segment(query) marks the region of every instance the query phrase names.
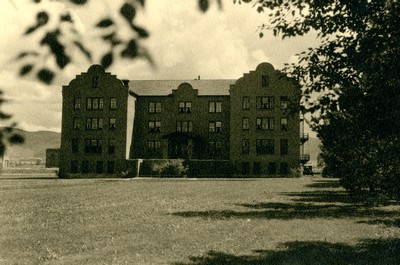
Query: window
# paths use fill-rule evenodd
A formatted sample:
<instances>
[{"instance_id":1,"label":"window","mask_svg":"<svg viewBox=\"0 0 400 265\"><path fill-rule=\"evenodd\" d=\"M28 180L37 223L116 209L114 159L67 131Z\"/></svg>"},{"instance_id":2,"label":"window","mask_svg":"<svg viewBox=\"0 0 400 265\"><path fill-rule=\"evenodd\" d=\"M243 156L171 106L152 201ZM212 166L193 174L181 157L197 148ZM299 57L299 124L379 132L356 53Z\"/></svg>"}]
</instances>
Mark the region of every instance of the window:
<instances>
[{"instance_id":1,"label":"window","mask_svg":"<svg viewBox=\"0 0 400 265\"><path fill-rule=\"evenodd\" d=\"M242 162L242 174L246 175L250 173L250 163L248 162Z\"/></svg>"},{"instance_id":2,"label":"window","mask_svg":"<svg viewBox=\"0 0 400 265\"><path fill-rule=\"evenodd\" d=\"M256 120L256 130L273 130L274 126L274 118L270 117L257 117Z\"/></svg>"},{"instance_id":3,"label":"window","mask_svg":"<svg viewBox=\"0 0 400 265\"><path fill-rule=\"evenodd\" d=\"M88 154L101 154L102 152L102 140L100 139L85 139L85 153Z\"/></svg>"},{"instance_id":4,"label":"window","mask_svg":"<svg viewBox=\"0 0 400 265\"><path fill-rule=\"evenodd\" d=\"M280 174L283 175L288 175L289 171L288 170L288 164L285 162L281 162L280 165Z\"/></svg>"},{"instance_id":5,"label":"window","mask_svg":"<svg viewBox=\"0 0 400 265\"><path fill-rule=\"evenodd\" d=\"M281 119L281 130L283 131L287 131L288 127L288 119L284 117L282 118Z\"/></svg>"},{"instance_id":6,"label":"window","mask_svg":"<svg viewBox=\"0 0 400 265\"><path fill-rule=\"evenodd\" d=\"M222 154L222 149L223 145L222 142L218 141L210 141L208 145L208 151L210 156L212 157L216 157Z\"/></svg>"},{"instance_id":7,"label":"window","mask_svg":"<svg viewBox=\"0 0 400 265\"><path fill-rule=\"evenodd\" d=\"M89 130L101 130L103 127L103 118L87 118L86 121L86 129Z\"/></svg>"},{"instance_id":8,"label":"window","mask_svg":"<svg viewBox=\"0 0 400 265\"><path fill-rule=\"evenodd\" d=\"M243 139L242 142L242 154L249 154L250 148L250 146L249 139Z\"/></svg>"},{"instance_id":9,"label":"window","mask_svg":"<svg viewBox=\"0 0 400 265\"><path fill-rule=\"evenodd\" d=\"M245 130L249 130L249 118L247 117L243 117L242 120L242 129Z\"/></svg>"},{"instance_id":10,"label":"window","mask_svg":"<svg viewBox=\"0 0 400 265\"><path fill-rule=\"evenodd\" d=\"M274 162L269 162L268 165L268 169L267 171L268 175L275 175L276 173L276 163Z\"/></svg>"},{"instance_id":11,"label":"window","mask_svg":"<svg viewBox=\"0 0 400 265\"><path fill-rule=\"evenodd\" d=\"M107 161L107 173L110 174L114 174L115 172L115 161Z\"/></svg>"},{"instance_id":12,"label":"window","mask_svg":"<svg viewBox=\"0 0 400 265\"><path fill-rule=\"evenodd\" d=\"M81 99L80 97L76 97L75 99L74 97L74 110L80 110L81 108Z\"/></svg>"},{"instance_id":13,"label":"window","mask_svg":"<svg viewBox=\"0 0 400 265\"><path fill-rule=\"evenodd\" d=\"M80 128L80 119L78 118L74 118L74 122L73 127L74 130L79 130Z\"/></svg>"},{"instance_id":14,"label":"window","mask_svg":"<svg viewBox=\"0 0 400 265\"><path fill-rule=\"evenodd\" d=\"M116 118L109 118L109 130L115 130L116 128Z\"/></svg>"},{"instance_id":15,"label":"window","mask_svg":"<svg viewBox=\"0 0 400 265\"><path fill-rule=\"evenodd\" d=\"M269 83L269 79L267 75L262 75L261 79L261 83L262 87L267 87Z\"/></svg>"},{"instance_id":16,"label":"window","mask_svg":"<svg viewBox=\"0 0 400 265\"><path fill-rule=\"evenodd\" d=\"M79 139L77 138L73 138L72 141L71 149L73 154L75 154L79 153Z\"/></svg>"},{"instance_id":17,"label":"window","mask_svg":"<svg viewBox=\"0 0 400 265\"><path fill-rule=\"evenodd\" d=\"M257 175L261 174L261 163L259 162L254 162L253 165L253 172L256 176Z\"/></svg>"},{"instance_id":18,"label":"window","mask_svg":"<svg viewBox=\"0 0 400 265\"><path fill-rule=\"evenodd\" d=\"M78 161L74 160L72 161L71 162L71 173L77 173L79 172Z\"/></svg>"},{"instance_id":19,"label":"window","mask_svg":"<svg viewBox=\"0 0 400 265\"><path fill-rule=\"evenodd\" d=\"M288 139L281 139L280 142L280 151L281 155L287 155L288 153Z\"/></svg>"},{"instance_id":20,"label":"window","mask_svg":"<svg viewBox=\"0 0 400 265\"><path fill-rule=\"evenodd\" d=\"M103 109L103 98L93 98L92 104L92 108L95 110L99 109Z\"/></svg>"},{"instance_id":21,"label":"window","mask_svg":"<svg viewBox=\"0 0 400 265\"><path fill-rule=\"evenodd\" d=\"M267 96L263 97L256 97L256 106L257 110L270 110L274 109L274 97L272 96Z\"/></svg>"},{"instance_id":22,"label":"window","mask_svg":"<svg viewBox=\"0 0 400 265\"><path fill-rule=\"evenodd\" d=\"M115 139L109 139L108 144L108 152L109 154L113 154L115 153L115 149L116 143Z\"/></svg>"},{"instance_id":23,"label":"window","mask_svg":"<svg viewBox=\"0 0 400 265\"><path fill-rule=\"evenodd\" d=\"M181 113L191 113L191 102L188 102L180 101L179 104L178 112Z\"/></svg>"},{"instance_id":24,"label":"window","mask_svg":"<svg viewBox=\"0 0 400 265\"><path fill-rule=\"evenodd\" d=\"M103 161L97 161L96 164L96 174L102 174L103 172Z\"/></svg>"},{"instance_id":25,"label":"window","mask_svg":"<svg viewBox=\"0 0 400 265\"><path fill-rule=\"evenodd\" d=\"M148 132L161 132L161 121L149 121L148 124Z\"/></svg>"},{"instance_id":26,"label":"window","mask_svg":"<svg viewBox=\"0 0 400 265\"><path fill-rule=\"evenodd\" d=\"M256 153L259 154L274 154L274 139L257 139L256 142Z\"/></svg>"},{"instance_id":27,"label":"window","mask_svg":"<svg viewBox=\"0 0 400 265\"><path fill-rule=\"evenodd\" d=\"M103 98L93 97L88 97L86 100L86 109L89 110L102 110L103 108L104 102Z\"/></svg>"},{"instance_id":28,"label":"window","mask_svg":"<svg viewBox=\"0 0 400 265\"><path fill-rule=\"evenodd\" d=\"M117 99L115 97L111 97L113 98L110 98L110 109L116 109L117 107Z\"/></svg>"},{"instance_id":29,"label":"window","mask_svg":"<svg viewBox=\"0 0 400 265\"><path fill-rule=\"evenodd\" d=\"M152 140L148 141L148 151L151 153L159 152L159 151L161 147L161 142L157 140L155 141Z\"/></svg>"},{"instance_id":30,"label":"window","mask_svg":"<svg viewBox=\"0 0 400 265\"><path fill-rule=\"evenodd\" d=\"M280 98L280 102L281 108L282 110L286 110L288 107L288 97L284 96L281 96Z\"/></svg>"},{"instance_id":31,"label":"window","mask_svg":"<svg viewBox=\"0 0 400 265\"><path fill-rule=\"evenodd\" d=\"M177 121L177 126L176 128L177 132L192 132L193 130L193 126L192 121Z\"/></svg>"},{"instance_id":32,"label":"window","mask_svg":"<svg viewBox=\"0 0 400 265\"><path fill-rule=\"evenodd\" d=\"M209 132L221 132L222 130L222 122L220 121L210 121L209 124Z\"/></svg>"},{"instance_id":33,"label":"window","mask_svg":"<svg viewBox=\"0 0 400 265\"><path fill-rule=\"evenodd\" d=\"M222 111L222 102L220 101L209 101L209 113L221 113Z\"/></svg>"},{"instance_id":34,"label":"window","mask_svg":"<svg viewBox=\"0 0 400 265\"><path fill-rule=\"evenodd\" d=\"M92 86L93 88L97 88L98 84L98 77L96 76L95 75L92 79Z\"/></svg>"},{"instance_id":35,"label":"window","mask_svg":"<svg viewBox=\"0 0 400 265\"><path fill-rule=\"evenodd\" d=\"M250 108L250 98L248 97L243 97L242 100L242 109L245 110L249 110Z\"/></svg>"},{"instance_id":36,"label":"window","mask_svg":"<svg viewBox=\"0 0 400 265\"><path fill-rule=\"evenodd\" d=\"M153 101L149 102L148 111L150 113L161 113L161 102L151 102Z\"/></svg>"},{"instance_id":37,"label":"window","mask_svg":"<svg viewBox=\"0 0 400 265\"><path fill-rule=\"evenodd\" d=\"M86 174L89 173L90 169L90 165L89 161L82 161L82 173Z\"/></svg>"}]
</instances>

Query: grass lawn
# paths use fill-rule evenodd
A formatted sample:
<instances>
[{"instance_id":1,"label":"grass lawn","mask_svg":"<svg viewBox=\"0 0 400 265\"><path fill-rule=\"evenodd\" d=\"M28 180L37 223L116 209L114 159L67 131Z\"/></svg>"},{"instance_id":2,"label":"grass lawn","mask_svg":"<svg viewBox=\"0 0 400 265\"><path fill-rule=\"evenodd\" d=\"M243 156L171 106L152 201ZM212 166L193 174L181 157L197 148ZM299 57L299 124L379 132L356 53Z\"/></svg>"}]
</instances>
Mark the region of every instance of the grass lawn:
<instances>
[{"instance_id":1,"label":"grass lawn","mask_svg":"<svg viewBox=\"0 0 400 265\"><path fill-rule=\"evenodd\" d=\"M350 200L338 186L336 180L306 177L298 179L247 179L221 180L161 179L85 179L67 180L30 176L4 176L0 177L0 264L206 264L400 264L400 206L367 208Z\"/></svg>"}]
</instances>

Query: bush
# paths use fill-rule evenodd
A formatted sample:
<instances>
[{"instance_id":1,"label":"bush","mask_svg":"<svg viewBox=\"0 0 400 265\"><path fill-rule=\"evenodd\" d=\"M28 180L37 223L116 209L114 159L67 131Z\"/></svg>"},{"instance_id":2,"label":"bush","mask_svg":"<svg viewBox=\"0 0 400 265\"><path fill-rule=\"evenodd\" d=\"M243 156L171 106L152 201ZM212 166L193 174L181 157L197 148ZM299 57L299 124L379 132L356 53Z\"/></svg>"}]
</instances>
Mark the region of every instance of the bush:
<instances>
[{"instance_id":1,"label":"bush","mask_svg":"<svg viewBox=\"0 0 400 265\"><path fill-rule=\"evenodd\" d=\"M152 169L155 174L159 176L166 177L174 177L178 176L182 177L183 176L187 173L187 169L184 164L182 160L165 160L163 161L158 162L160 163L155 163L152 165Z\"/></svg>"}]
</instances>

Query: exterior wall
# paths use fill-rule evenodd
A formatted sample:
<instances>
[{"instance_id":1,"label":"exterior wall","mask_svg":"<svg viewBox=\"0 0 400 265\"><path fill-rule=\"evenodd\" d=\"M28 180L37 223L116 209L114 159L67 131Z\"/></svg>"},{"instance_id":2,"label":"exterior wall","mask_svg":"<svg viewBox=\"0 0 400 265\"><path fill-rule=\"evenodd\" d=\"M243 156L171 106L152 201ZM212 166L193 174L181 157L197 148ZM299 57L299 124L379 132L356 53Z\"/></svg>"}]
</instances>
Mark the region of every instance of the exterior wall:
<instances>
[{"instance_id":1,"label":"exterior wall","mask_svg":"<svg viewBox=\"0 0 400 265\"><path fill-rule=\"evenodd\" d=\"M262 63L257 68L236 81L235 85L231 86L230 92L231 108L230 159L232 163L236 174L253 175L288 175L293 170L299 168L299 143L300 123L298 110L299 100L299 88L292 80L284 76L269 63ZM257 152L257 143L263 139L270 142L273 141L273 148L272 152L263 153L260 148ZM257 99L265 97L273 100L273 104L265 107L257 108ZM273 119L273 127L266 125L264 129L257 129L257 118L266 121ZM287 141L287 154L281 154L281 140ZM281 118L287 118L287 130L282 130L281 125ZM287 97L287 109L281 109L281 99L286 99L282 97ZM247 130L243 128L243 118L248 118L249 125ZM249 100L249 108L243 108L243 101L246 96ZM248 152L243 146L245 138L248 142ZM290 111L291 107L295 107L294 111Z\"/></svg>"},{"instance_id":2,"label":"exterior wall","mask_svg":"<svg viewBox=\"0 0 400 265\"><path fill-rule=\"evenodd\" d=\"M105 72L103 67L99 65L94 65L89 68L87 73L83 73L70 82L69 86L64 86L62 92L63 97L62 116L61 148L60 153L60 177L66 177L70 175L115 174L119 174L126 170L126 146L127 112L128 87L120 80L115 76ZM115 99L116 104L115 109L112 105ZM112 125L114 120L115 118L115 126Z\"/></svg>"},{"instance_id":3,"label":"exterior wall","mask_svg":"<svg viewBox=\"0 0 400 265\"><path fill-rule=\"evenodd\" d=\"M165 96L136 96L135 114L130 158L179 158L202 159L210 159L225 160L229 159L230 103L229 96L199 96L197 91L189 83L182 83L178 88L172 91L172 94ZM177 122L191 122L192 131L189 132L182 130L178 133ZM209 122L221 122L222 127L220 132L209 132ZM149 121L161 121L161 127L159 131L149 132ZM161 111L158 113L153 113L149 110L150 102L161 102ZM209 112L209 106L210 102L221 102L221 112ZM190 113L186 112L182 113L179 107L180 102L190 102L191 106ZM149 141L160 142L160 147L152 151L149 148ZM221 150L212 152L210 142L215 144L217 142L221 144ZM187 150L174 155L173 149L178 149L182 147Z\"/></svg>"},{"instance_id":4,"label":"exterior wall","mask_svg":"<svg viewBox=\"0 0 400 265\"><path fill-rule=\"evenodd\" d=\"M59 167L59 157L60 149L46 149L46 168L55 168Z\"/></svg>"}]
</instances>

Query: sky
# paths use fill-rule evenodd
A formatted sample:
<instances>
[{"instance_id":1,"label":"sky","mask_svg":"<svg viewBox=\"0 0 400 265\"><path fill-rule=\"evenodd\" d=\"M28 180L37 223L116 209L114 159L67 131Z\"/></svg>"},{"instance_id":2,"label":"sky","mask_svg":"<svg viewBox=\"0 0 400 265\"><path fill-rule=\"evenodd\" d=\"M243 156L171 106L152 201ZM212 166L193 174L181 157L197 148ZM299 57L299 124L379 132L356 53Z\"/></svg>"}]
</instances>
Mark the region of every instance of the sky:
<instances>
[{"instance_id":1,"label":"sky","mask_svg":"<svg viewBox=\"0 0 400 265\"><path fill-rule=\"evenodd\" d=\"M182 80L193 79L199 76L203 79L238 79L245 73L255 69L260 62L270 62L277 69L281 69L285 63L295 61L295 54L319 43L314 33L303 37L283 40L265 32L263 39L259 37L258 26L268 21L265 13L259 14L251 4L233 4L233 0L224 0L222 10L218 8L216 1L212 1L210 8L206 13L200 12L197 6L197 0L146 0L146 6L138 15L138 23L148 29L150 37L143 43L155 61L156 67L152 67L146 60L126 61L118 61L107 70L121 79L154 79L159 80L178 79ZM19 65L14 58L24 49L43 49L37 44L42 36L39 32L25 38L23 32L35 22L36 13L44 6L31 4L32 0L0 0L0 7L0 64L0 87L7 102L1 106L1 110L12 115L12 121L17 123L17 127L30 131L47 130L61 132L62 85L66 85L77 75L86 71L91 64L82 56L75 59L61 72L50 86L42 84L36 79L29 76L23 79L18 76ZM115 15L122 0L92 0L83 8L78 9L63 0L42 4L53 13L47 27L54 27L57 16L52 16L68 9L72 10L79 32L89 37L88 45L95 50L102 51L102 46L89 39L99 33L92 28L105 15ZM37 64L49 64L49 58L42 58ZM0 120L0 126L8 125L10 121L5 123Z\"/></svg>"}]
</instances>

